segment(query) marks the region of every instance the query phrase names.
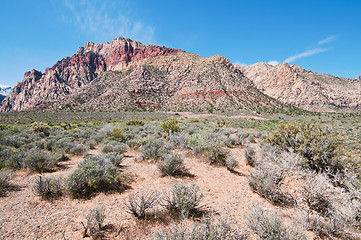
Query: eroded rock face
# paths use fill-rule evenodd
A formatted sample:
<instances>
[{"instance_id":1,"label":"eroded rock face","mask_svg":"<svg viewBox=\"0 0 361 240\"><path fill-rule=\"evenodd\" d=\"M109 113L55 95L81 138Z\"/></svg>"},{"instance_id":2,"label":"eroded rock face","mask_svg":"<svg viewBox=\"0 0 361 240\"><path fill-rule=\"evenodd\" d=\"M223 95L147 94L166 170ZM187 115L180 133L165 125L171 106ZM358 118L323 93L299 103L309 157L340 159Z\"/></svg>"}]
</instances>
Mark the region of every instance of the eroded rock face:
<instances>
[{"instance_id":1,"label":"eroded rock face","mask_svg":"<svg viewBox=\"0 0 361 240\"><path fill-rule=\"evenodd\" d=\"M361 82L357 80L353 79L340 78L329 75L319 74L306 70L297 65L291 65L284 63L274 66L264 62L260 62L249 66L237 66L246 77L253 81L256 87L264 93L284 103L293 105L307 110L316 111L331 111L340 109L351 108L353 109L361 107Z\"/></svg>"},{"instance_id":2,"label":"eroded rock face","mask_svg":"<svg viewBox=\"0 0 361 240\"><path fill-rule=\"evenodd\" d=\"M225 58L219 55L208 58L203 58L195 54L185 52L180 50L151 45L145 46L138 42L122 38L116 38L111 43L100 44L88 43L79 49L75 55L63 59L55 64L52 68L48 68L43 74L34 70L25 74L23 81L17 84L10 96L3 101L2 111L18 111L38 109L47 109L51 110L69 108L81 110L116 110L139 109L150 110L155 109L189 111L220 110L232 110L243 109L256 110L262 107L262 110L287 109L288 107L273 99L266 96L256 89L251 81L247 78Z\"/></svg>"},{"instance_id":3,"label":"eroded rock face","mask_svg":"<svg viewBox=\"0 0 361 240\"><path fill-rule=\"evenodd\" d=\"M151 45L145 46L138 42L122 38L115 38L112 42L103 44L95 44L91 42L80 48L75 55L71 57L67 57L58 62L51 68L47 68L44 74L35 70L25 73L23 81L15 86L11 94L2 103L0 111L4 112L9 111L16 111L29 110L52 105L54 102L61 101L69 94L74 93L85 87L97 77L104 72L109 71L120 71L126 68L129 63L142 60L151 57L161 56L183 52L181 50Z\"/></svg>"}]
</instances>

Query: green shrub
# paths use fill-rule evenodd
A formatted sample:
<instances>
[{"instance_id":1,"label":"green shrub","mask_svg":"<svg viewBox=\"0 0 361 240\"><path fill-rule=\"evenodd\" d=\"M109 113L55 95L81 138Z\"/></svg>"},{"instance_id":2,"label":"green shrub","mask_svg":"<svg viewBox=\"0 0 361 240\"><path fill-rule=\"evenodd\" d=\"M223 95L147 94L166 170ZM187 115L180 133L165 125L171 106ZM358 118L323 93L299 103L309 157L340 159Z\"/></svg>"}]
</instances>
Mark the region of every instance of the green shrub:
<instances>
[{"instance_id":1,"label":"green shrub","mask_svg":"<svg viewBox=\"0 0 361 240\"><path fill-rule=\"evenodd\" d=\"M103 155L97 156L89 156L85 158L83 162L79 164L78 168L71 173L66 180L65 183L67 189L73 197L82 198L89 197L92 193L104 190L108 190L114 188L117 183L117 179L118 175L115 167L107 157Z\"/></svg>"},{"instance_id":2,"label":"green shrub","mask_svg":"<svg viewBox=\"0 0 361 240\"><path fill-rule=\"evenodd\" d=\"M187 170L186 169L183 162L183 158L179 155L174 153L168 153L170 154L165 154L158 163L158 167L161 172L163 176L172 176L181 175L185 174Z\"/></svg>"},{"instance_id":3,"label":"green shrub","mask_svg":"<svg viewBox=\"0 0 361 240\"><path fill-rule=\"evenodd\" d=\"M280 186L284 177L282 173L282 169L278 166L270 163L262 163L264 164L257 165L256 169L250 174L248 181L251 188L262 196L268 199L272 202L276 204L283 205L294 205L295 201L291 195L286 192L280 190Z\"/></svg>"},{"instance_id":4,"label":"green shrub","mask_svg":"<svg viewBox=\"0 0 361 240\"><path fill-rule=\"evenodd\" d=\"M163 120L161 124L161 128L163 128L167 133L171 133L178 132L179 130L179 125L177 120L175 119L170 119L166 120Z\"/></svg>"},{"instance_id":5,"label":"green shrub","mask_svg":"<svg viewBox=\"0 0 361 240\"><path fill-rule=\"evenodd\" d=\"M255 160L256 162L255 155L255 149L249 146L247 146L244 150L244 154L248 164L253 167L255 166Z\"/></svg>"},{"instance_id":6,"label":"green shrub","mask_svg":"<svg viewBox=\"0 0 361 240\"><path fill-rule=\"evenodd\" d=\"M0 171L0 196L3 196L9 188L11 186L10 181L12 179L13 175L12 173L5 171Z\"/></svg>"},{"instance_id":7,"label":"green shrub","mask_svg":"<svg viewBox=\"0 0 361 240\"><path fill-rule=\"evenodd\" d=\"M133 119L128 121L127 120L126 125L134 125L143 126L144 125L144 121L137 119Z\"/></svg>"},{"instance_id":8,"label":"green shrub","mask_svg":"<svg viewBox=\"0 0 361 240\"><path fill-rule=\"evenodd\" d=\"M124 136L120 128L116 127L112 129L113 137L119 139L125 138L124 137Z\"/></svg>"},{"instance_id":9,"label":"green shrub","mask_svg":"<svg viewBox=\"0 0 361 240\"><path fill-rule=\"evenodd\" d=\"M248 216L247 221L247 225L258 235L259 239L270 240L268 239L297 240L306 239L306 237L303 233L299 232L295 226L286 226L283 222L280 217L275 214L268 215L261 209L256 209Z\"/></svg>"},{"instance_id":10,"label":"green shrub","mask_svg":"<svg viewBox=\"0 0 361 240\"><path fill-rule=\"evenodd\" d=\"M122 154L118 154L113 152L109 153L108 153L103 156L108 159L112 162L112 165L113 163L116 167L120 167L123 160L123 156L124 157Z\"/></svg>"},{"instance_id":11,"label":"green shrub","mask_svg":"<svg viewBox=\"0 0 361 240\"><path fill-rule=\"evenodd\" d=\"M102 239L101 235L100 233L103 228L103 224L105 217L105 213L104 208L100 207L95 207L97 208L92 209L87 217L87 223L85 233L84 235L87 235L88 232L92 239Z\"/></svg>"},{"instance_id":12,"label":"green shrub","mask_svg":"<svg viewBox=\"0 0 361 240\"><path fill-rule=\"evenodd\" d=\"M238 165L238 161L235 157L231 156L228 156L226 159L226 163L225 163L227 167L230 171L234 171L234 168Z\"/></svg>"},{"instance_id":13,"label":"green shrub","mask_svg":"<svg viewBox=\"0 0 361 240\"><path fill-rule=\"evenodd\" d=\"M45 124L47 123L39 122L34 122L33 124L32 122L31 128L33 132L38 133L43 133L47 136L49 135L49 131L50 129L49 125Z\"/></svg>"},{"instance_id":14,"label":"green shrub","mask_svg":"<svg viewBox=\"0 0 361 240\"><path fill-rule=\"evenodd\" d=\"M229 151L225 149L222 148L219 143L211 143L206 149L206 155L210 161L210 164L216 164L224 166L226 165L226 160L229 153Z\"/></svg>"},{"instance_id":15,"label":"green shrub","mask_svg":"<svg viewBox=\"0 0 361 240\"><path fill-rule=\"evenodd\" d=\"M120 143L116 141L106 141L102 146L101 148L104 153L108 153L113 152L118 154L122 154L127 151L128 147L129 146L123 143Z\"/></svg>"},{"instance_id":16,"label":"green shrub","mask_svg":"<svg viewBox=\"0 0 361 240\"><path fill-rule=\"evenodd\" d=\"M281 150L288 151L290 150L301 155L305 159L304 166L317 172L324 172L330 175L332 175L345 168L345 163L340 160L342 151L341 150L342 145L339 139L332 135L328 129L313 124L309 122L303 122L298 124L289 123L280 125L278 129L266 138L265 141L280 148Z\"/></svg>"},{"instance_id":17,"label":"green shrub","mask_svg":"<svg viewBox=\"0 0 361 240\"><path fill-rule=\"evenodd\" d=\"M145 143L140 147L140 150L143 156L143 158L147 159L151 159L158 160L165 154L169 152L170 151L166 148L164 143L162 139L149 138L151 139L147 139Z\"/></svg>"},{"instance_id":18,"label":"green shrub","mask_svg":"<svg viewBox=\"0 0 361 240\"><path fill-rule=\"evenodd\" d=\"M24 166L24 162L23 164L26 154L26 152L22 149L18 149L13 152L11 150L10 155L4 162L4 166L14 169L19 169L23 167Z\"/></svg>"},{"instance_id":19,"label":"green shrub","mask_svg":"<svg viewBox=\"0 0 361 240\"><path fill-rule=\"evenodd\" d=\"M141 191L141 192L129 194L128 199L124 203L129 213L133 214L136 218L141 219L145 219L147 215L147 210L152 208L156 206L159 202L160 196L159 192L155 191Z\"/></svg>"},{"instance_id":20,"label":"green shrub","mask_svg":"<svg viewBox=\"0 0 361 240\"><path fill-rule=\"evenodd\" d=\"M86 153L88 150L89 149L85 146L80 144L78 144L76 145L69 150L69 152L70 154L78 156L86 154Z\"/></svg>"},{"instance_id":21,"label":"green shrub","mask_svg":"<svg viewBox=\"0 0 361 240\"><path fill-rule=\"evenodd\" d=\"M34 184L32 189L33 189L34 194L40 196L44 199L48 200L60 197L61 196L63 192L62 183L62 178L47 177L39 176L35 179L35 180Z\"/></svg>"},{"instance_id":22,"label":"green shrub","mask_svg":"<svg viewBox=\"0 0 361 240\"><path fill-rule=\"evenodd\" d=\"M42 150L37 148L33 148L27 152L24 160L23 161L23 167L24 167L37 172L49 171L50 170L54 167L56 163L56 159L53 158L51 154Z\"/></svg>"},{"instance_id":23,"label":"green shrub","mask_svg":"<svg viewBox=\"0 0 361 240\"><path fill-rule=\"evenodd\" d=\"M188 217L190 213L195 213L201 207L200 204L203 198L203 194L200 193L198 186L194 183L187 185L181 182L181 183L173 183L171 194L164 197L162 205L167 209L178 214L181 218Z\"/></svg>"},{"instance_id":24,"label":"green shrub","mask_svg":"<svg viewBox=\"0 0 361 240\"><path fill-rule=\"evenodd\" d=\"M165 230L164 229L156 233L155 238L157 240L243 240L247 239L247 235L243 234L240 234L233 229L231 224L226 219L222 219L217 222L212 218L203 218L200 223L194 221L192 225L186 226L183 222L179 225L174 227L173 229Z\"/></svg>"}]
</instances>

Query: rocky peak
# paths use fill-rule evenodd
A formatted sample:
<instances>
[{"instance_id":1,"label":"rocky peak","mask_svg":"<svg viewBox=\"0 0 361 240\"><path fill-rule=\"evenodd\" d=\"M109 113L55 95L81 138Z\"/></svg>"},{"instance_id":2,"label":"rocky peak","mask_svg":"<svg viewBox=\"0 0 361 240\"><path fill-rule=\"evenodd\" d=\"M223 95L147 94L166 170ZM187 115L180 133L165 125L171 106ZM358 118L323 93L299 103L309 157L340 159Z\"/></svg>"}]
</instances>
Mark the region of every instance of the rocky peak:
<instances>
[{"instance_id":1,"label":"rocky peak","mask_svg":"<svg viewBox=\"0 0 361 240\"><path fill-rule=\"evenodd\" d=\"M357 80L361 80L361 74L356 77Z\"/></svg>"},{"instance_id":2,"label":"rocky peak","mask_svg":"<svg viewBox=\"0 0 361 240\"><path fill-rule=\"evenodd\" d=\"M239 68L245 76L254 82L255 86L266 94L285 103L294 105L308 110L317 111L328 111L340 108L361 108L361 95L359 94L361 90L361 82L349 79L335 77L330 75L319 74L306 70L299 66L286 63L279 64L274 66L262 62Z\"/></svg>"},{"instance_id":3,"label":"rocky peak","mask_svg":"<svg viewBox=\"0 0 361 240\"><path fill-rule=\"evenodd\" d=\"M103 44L88 42L82 47L71 57L66 57L59 61L50 68L47 68L44 74L35 70L25 73L23 81L15 86L13 92L8 99L5 99L2 106L0 107L0 111L7 111L14 110L18 111L31 109L38 105L51 101L57 100L64 97L65 94L73 93L86 86L101 74L107 71L122 71L127 68L130 63L145 60L143 59L177 54L184 51L178 49L174 49L152 45L145 45L127 38L118 37L111 41Z\"/></svg>"}]
</instances>

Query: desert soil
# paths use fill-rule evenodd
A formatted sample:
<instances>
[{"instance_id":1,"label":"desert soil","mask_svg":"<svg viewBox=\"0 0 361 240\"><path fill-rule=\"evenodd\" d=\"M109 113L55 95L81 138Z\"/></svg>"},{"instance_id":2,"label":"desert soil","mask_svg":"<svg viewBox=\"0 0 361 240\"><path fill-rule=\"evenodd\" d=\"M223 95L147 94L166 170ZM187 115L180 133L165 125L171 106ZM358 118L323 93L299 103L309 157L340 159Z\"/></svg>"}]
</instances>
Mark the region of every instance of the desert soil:
<instances>
[{"instance_id":1,"label":"desert soil","mask_svg":"<svg viewBox=\"0 0 361 240\"><path fill-rule=\"evenodd\" d=\"M107 239L149 239L153 237L155 232L167 225L171 226L176 221L165 214L157 219L150 222L136 220L131 214L127 213L124 202L131 193L152 189L169 193L172 183L182 181L187 183L196 182L204 196L204 207L215 216L227 216L234 224L233 226L243 232L248 231L245 223L245 219L250 210L257 206L262 206L269 210L276 211L281 215L292 220L293 209L284 209L274 206L251 190L248 184L247 177L250 173L251 167L246 164L246 160L244 156L242 147L235 147L230 149L232 155L239 160L239 164L235 169L236 173L231 173L227 168L209 165L205 158L193 156L186 151L177 151L185 157L185 165L194 176L178 178L170 177L162 177L156 165L150 161L143 161L139 151L129 150L123 161L123 171L132 175L135 180L129 184L131 188L121 193L100 193L87 200L72 199L67 196L49 202L41 199L32 192L32 185L38 174L22 171L18 171L12 180L13 184L18 186L18 190L9 192L7 196L0 198L0 239L82 239L84 230L81 223L86 223L86 218L90 210L98 206L103 206L106 214L105 222ZM46 173L45 175L67 176L85 157L73 157L64 163L64 167L52 173ZM94 155L101 154L99 148L87 152ZM259 154L259 147L257 143L252 145L258 149L257 154ZM155 209L156 213L165 210Z\"/></svg>"}]
</instances>

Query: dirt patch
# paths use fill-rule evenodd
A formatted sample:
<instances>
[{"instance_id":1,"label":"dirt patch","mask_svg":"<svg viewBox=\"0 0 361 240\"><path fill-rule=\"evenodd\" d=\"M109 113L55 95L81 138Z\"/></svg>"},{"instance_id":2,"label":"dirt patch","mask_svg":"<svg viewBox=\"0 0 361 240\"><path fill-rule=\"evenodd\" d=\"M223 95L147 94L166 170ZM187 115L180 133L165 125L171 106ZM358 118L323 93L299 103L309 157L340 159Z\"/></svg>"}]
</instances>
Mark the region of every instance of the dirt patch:
<instances>
[{"instance_id":1,"label":"dirt patch","mask_svg":"<svg viewBox=\"0 0 361 240\"><path fill-rule=\"evenodd\" d=\"M169 192L171 187L172 183L181 181L189 183L195 181L204 195L204 205L216 216L227 216L241 232L245 231L245 218L250 210L255 206L263 206L271 210L275 210L284 216L291 218L293 210L277 208L252 191L247 182L247 177L251 169L247 164L241 147L235 147L230 149L232 155L240 161L233 174L224 167L209 165L206 159L194 156L185 151L177 151L185 157L185 164L189 171L194 177L175 178L171 177L162 177L154 162L141 160L141 154L137 151L131 150L127 152L123 162L122 171L133 175L134 181L130 184L131 188L122 193L100 193L87 200L72 199L66 196L50 202L42 200L32 192L32 185L37 175L24 171L18 171L12 182L20 186L20 191L9 192L8 196L0 198L0 239L82 239L83 231L81 221L86 222L86 217L91 209L97 206L103 206L106 214L105 224L108 228L106 234L108 239L148 239L165 224L172 224L173 220L163 215L161 208L154 210L159 213L158 219L151 222L147 222L136 220L127 212L124 203L131 192L132 193L152 189L162 192ZM82 161L84 157L73 157L68 161L64 163L65 167L47 175L66 176ZM90 150L89 154L101 154L99 149Z\"/></svg>"}]
</instances>

